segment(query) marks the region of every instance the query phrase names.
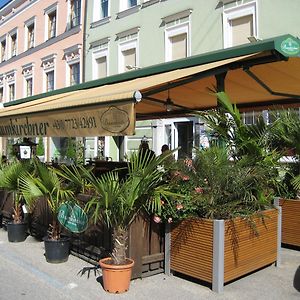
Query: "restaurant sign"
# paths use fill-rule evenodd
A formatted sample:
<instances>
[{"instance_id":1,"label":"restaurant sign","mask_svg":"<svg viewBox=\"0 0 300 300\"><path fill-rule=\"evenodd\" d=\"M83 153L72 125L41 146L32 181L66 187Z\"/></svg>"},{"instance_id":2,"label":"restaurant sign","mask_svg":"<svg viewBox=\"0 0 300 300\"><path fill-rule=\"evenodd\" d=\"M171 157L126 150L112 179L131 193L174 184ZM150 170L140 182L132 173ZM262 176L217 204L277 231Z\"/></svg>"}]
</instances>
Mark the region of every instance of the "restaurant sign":
<instances>
[{"instance_id":1,"label":"restaurant sign","mask_svg":"<svg viewBox=\"0 0 300 300\"><path fill-rule=\"evenodd\" d=\"M61 224L63 226L70 231L74 233L78 233L83 232L87 229L88 223L88 218L86 214L82 209L81 207L76 204L69 202L65 202L67 203L64 203L60 206L58 216L58 220Z\"/></svg>"},{"instance_id":2,"label":"restaurant sign","mask_svg":"<svg viewBox=\"0 0 300 300\"><path fill-rule=\"evenodd\" d=\"M0 136L16 136L20 137L24 136L28 137L33 136L49 136L53 137L58 136L68 136L72 137L81 136L109 136L130 135L134 134L135 126L135 121L134 104L130 103L116 106L84 108L77 108L67 109L64 111L52 111L36 113L36 114L14 116L10 117L2 117L0 120Z\"/></svg>"}]
</instances>

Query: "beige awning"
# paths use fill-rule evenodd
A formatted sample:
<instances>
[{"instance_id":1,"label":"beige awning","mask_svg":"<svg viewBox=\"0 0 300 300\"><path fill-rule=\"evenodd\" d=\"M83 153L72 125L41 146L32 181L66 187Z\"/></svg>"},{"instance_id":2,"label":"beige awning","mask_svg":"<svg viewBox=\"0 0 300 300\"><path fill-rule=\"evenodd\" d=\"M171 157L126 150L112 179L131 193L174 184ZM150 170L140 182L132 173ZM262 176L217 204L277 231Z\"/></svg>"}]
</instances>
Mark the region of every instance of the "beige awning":
<instances>
[{"instance_id":1,"label":"beige awning","mask_svg":"<svg viewBox=\"0 0 300 300\"><path fill-rule=\"evenodd\" d=\"M11 103L6 103L4 108L0 110L0 136L87 136L130 135L134 134L136 119L146 119L177 116L189 113L193 111L216 107L216 97L212 90L225 90L233 102L244 109L252 109L256 107L264 107L269 108L275 105L285 105L300 106L300 40L289 35L191 57L113 76L44 94L33 96L27 99L21 99Z\"/></svg>"}]
</instances>

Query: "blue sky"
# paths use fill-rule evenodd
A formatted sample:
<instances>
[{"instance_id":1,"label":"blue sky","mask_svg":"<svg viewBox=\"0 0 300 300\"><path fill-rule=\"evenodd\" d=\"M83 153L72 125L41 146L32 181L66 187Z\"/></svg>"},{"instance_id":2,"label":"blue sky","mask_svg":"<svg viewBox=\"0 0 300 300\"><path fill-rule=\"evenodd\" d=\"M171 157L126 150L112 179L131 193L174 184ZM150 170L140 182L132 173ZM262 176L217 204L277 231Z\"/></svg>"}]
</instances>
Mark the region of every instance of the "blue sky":
<instances>
[{"instance_id":1,"label":"blue sky","mask_svg":"<svg viewBox=\"0 0 300 300\"><path fill-rule=\"evenodd\" d=\"M7 3L11 1L12 0L0 0L0 8L1 8Z\"/></svg>"}]
</instances>

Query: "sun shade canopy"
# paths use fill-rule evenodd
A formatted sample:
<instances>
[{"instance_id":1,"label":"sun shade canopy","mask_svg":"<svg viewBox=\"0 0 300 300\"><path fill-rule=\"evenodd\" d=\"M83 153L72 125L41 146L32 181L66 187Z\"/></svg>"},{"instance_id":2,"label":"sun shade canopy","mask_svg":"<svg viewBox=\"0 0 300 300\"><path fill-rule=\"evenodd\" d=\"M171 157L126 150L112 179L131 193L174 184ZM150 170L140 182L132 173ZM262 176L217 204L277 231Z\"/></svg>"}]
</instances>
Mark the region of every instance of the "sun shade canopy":
<instances>
[{"instance_id":1,"label":"sun shade canopy","mask_svg":"<svg viewBox=\"0 0 300 300\"><path fill-rule=\"evenodd\" d=\"M129 135L134 133L136 119L149 119L182 115L197 110L201 110L216 107L216 97L212 90L225 90L229 95L232 101L242 108L265 107L271 107L275 105L298 105L300 98L300 61L299 57L300 49L300 40L289 35L284 35L276 38L195 56L105 78L7 103L0 111L0 136L72 136Z\"/></svg>"}]
</instances>

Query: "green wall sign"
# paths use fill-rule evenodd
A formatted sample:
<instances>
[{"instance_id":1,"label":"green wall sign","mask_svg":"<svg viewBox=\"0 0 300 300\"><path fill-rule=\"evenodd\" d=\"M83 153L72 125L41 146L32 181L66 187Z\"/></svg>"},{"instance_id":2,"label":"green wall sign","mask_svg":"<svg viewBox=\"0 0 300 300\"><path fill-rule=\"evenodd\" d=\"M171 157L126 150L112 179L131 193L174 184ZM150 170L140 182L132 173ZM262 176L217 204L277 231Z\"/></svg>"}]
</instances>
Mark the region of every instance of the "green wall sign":
<instances>
[{"instance_id":1,"label":"green wall sign","mask_svg":"<svg viewBox=\"0 0 300 300\"><path fill-rule=\"evenodd\" d=\"M82 232L86 230L88 225L88 218L86 214L79 205L73 203L67 202L61 205L59 209L58 218L59 221L65 228L74 233L78 233Z\"/></svg>"},{"instance_id":2,"label":"green wall sign","mask_svg":"<svg viewBox=\"0 0 300 300\"><path fill-rule=\"evenodd\" d=\"M288 55L293 56L299 54L300 50L300 46L297 40L290 38L284 39L281 43L280 47L282 51L283 52Z\"/></svg>"}]
</instances>

